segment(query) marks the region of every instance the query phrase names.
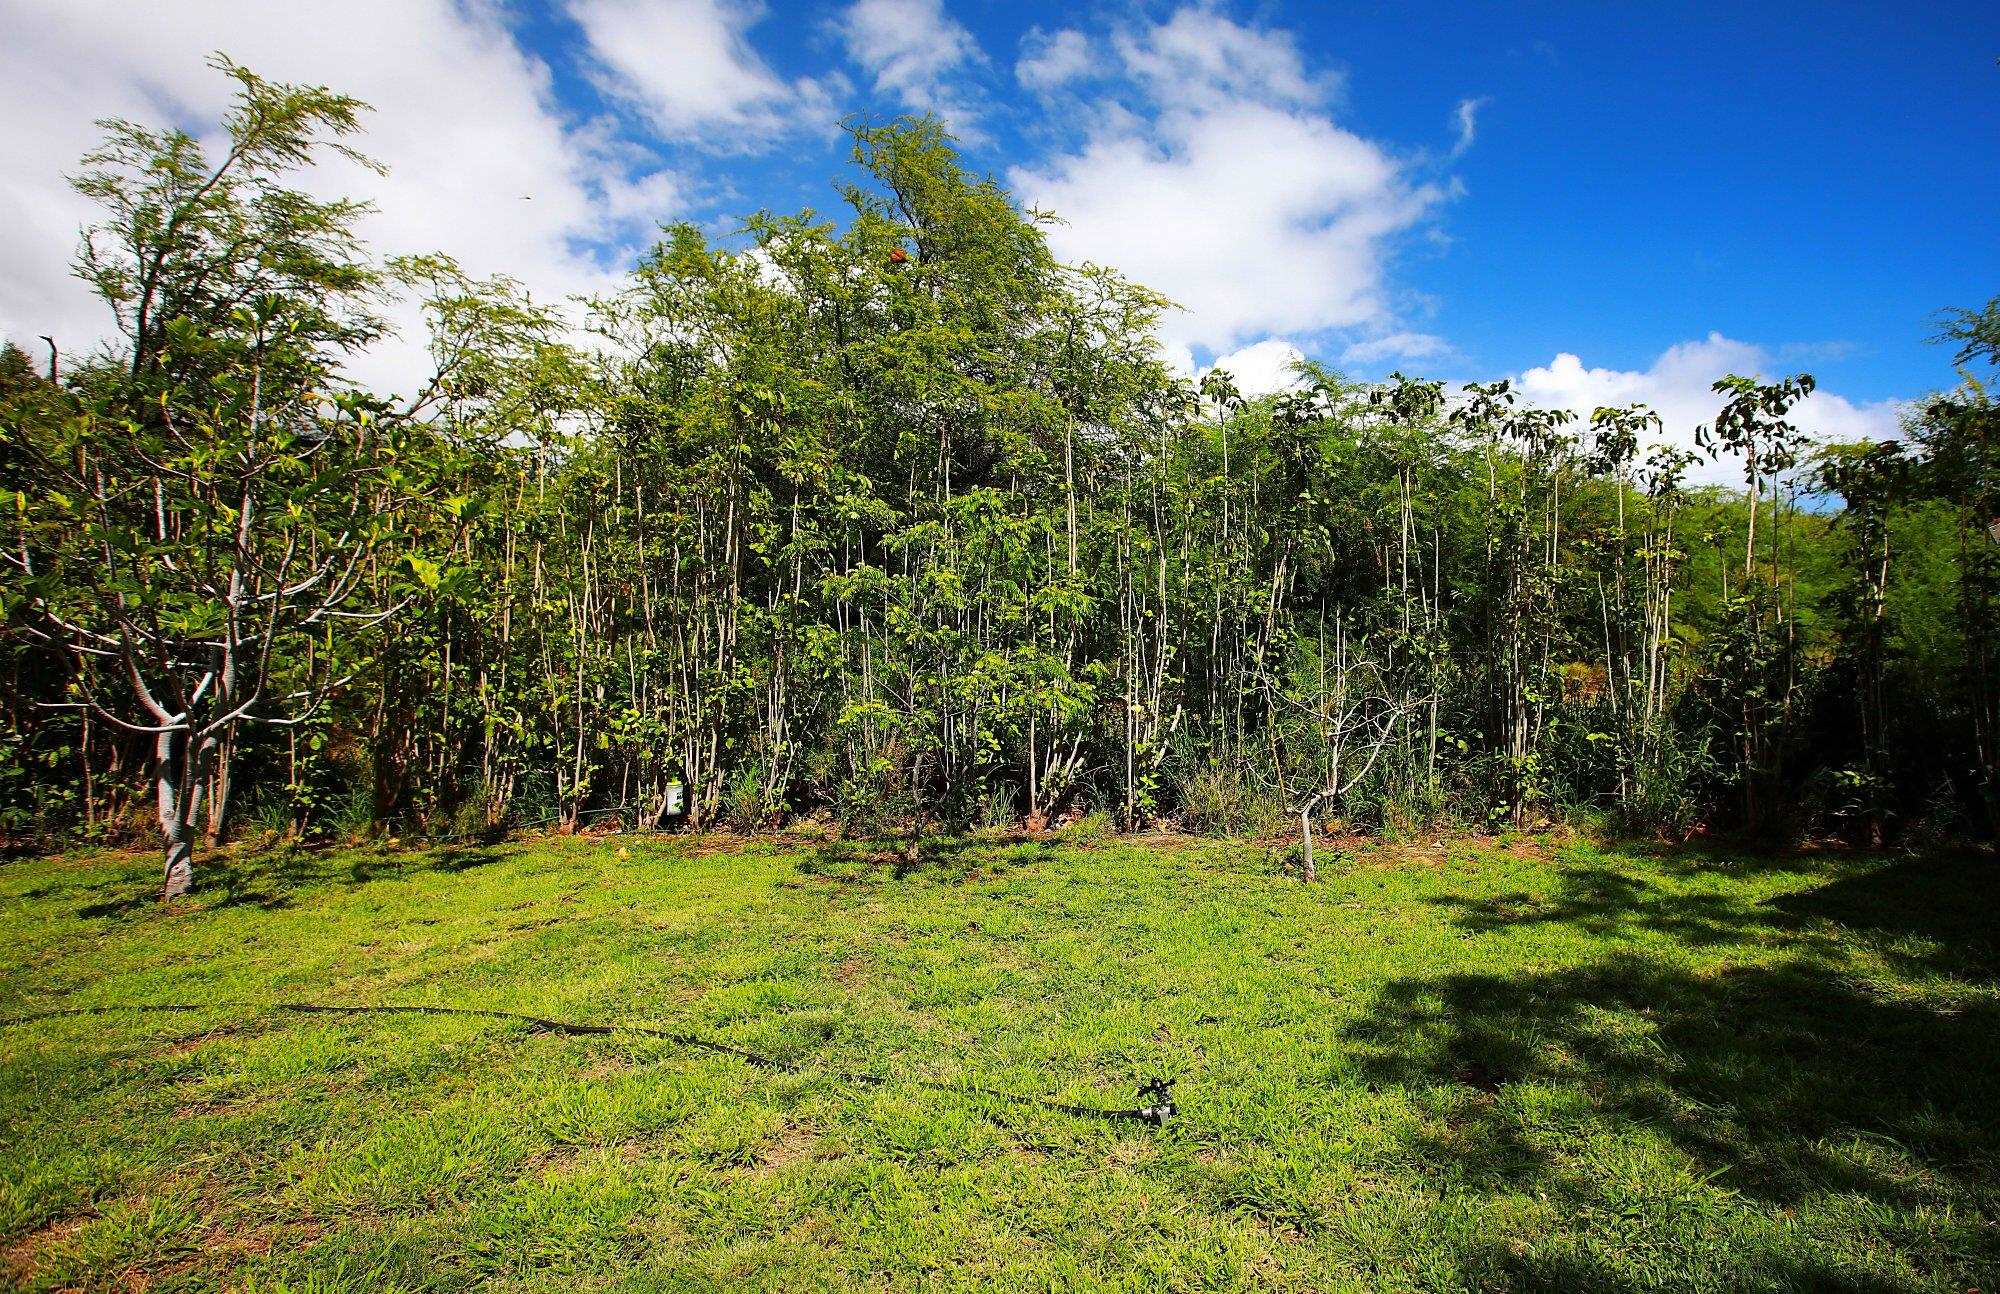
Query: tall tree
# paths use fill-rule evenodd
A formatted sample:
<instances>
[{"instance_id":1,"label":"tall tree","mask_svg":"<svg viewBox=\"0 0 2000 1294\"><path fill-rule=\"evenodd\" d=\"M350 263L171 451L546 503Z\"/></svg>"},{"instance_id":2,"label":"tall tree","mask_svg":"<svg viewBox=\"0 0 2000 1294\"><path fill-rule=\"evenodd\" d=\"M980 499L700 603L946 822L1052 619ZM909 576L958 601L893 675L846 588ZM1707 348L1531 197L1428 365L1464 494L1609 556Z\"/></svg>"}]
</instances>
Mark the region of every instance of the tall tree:
<instances>
[{"instance_id":1,"label":"tall tree","mask_svg":"<svg viewBox=\"0 0 2000 1294\"><path fill-rule=\"evenodd\" d=\"M283 181L328 148L357 157L338 140L357 129L361 104L325 89L274 84L218 56L214 64L237 84L217 160L189 133L112 120L75 186L106 209L106 220L86 232L76 269L112 310L125 340L122 356L77 375L81 409L17 447L37 460L43 487L21 501L24 553L12 573L35 635L58 650L71 675L65 705L151 739L167 898L192 888L194 835L224 829L238 732L243 723L296 724L354 672L343 646L356 630L390 616L411 596L374 578L385 562L410 548L406 504L428 476L423 432L406 416L342 384L341 360L384 333L374 307L406 266L381 267L364 257L353 230L361 205L315 199ZM413 588L431 570L412 556Z\"/></svg>"}]
</instances>

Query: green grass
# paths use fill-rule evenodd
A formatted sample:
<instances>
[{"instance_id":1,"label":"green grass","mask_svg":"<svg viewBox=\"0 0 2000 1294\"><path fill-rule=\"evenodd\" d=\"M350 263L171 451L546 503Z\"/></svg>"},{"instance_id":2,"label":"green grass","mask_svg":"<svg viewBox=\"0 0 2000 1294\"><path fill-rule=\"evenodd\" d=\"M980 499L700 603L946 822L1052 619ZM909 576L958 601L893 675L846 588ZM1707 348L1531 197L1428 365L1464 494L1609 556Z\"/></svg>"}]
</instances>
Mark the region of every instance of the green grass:
<instances>
[{"instance_id":1,"label":"green grass","mask_svg":"<svg viewBox=\"0 0 2000 1294\"><path fill-rule=\"evenodd\" d=\"M289 1015L226 1005L195 1015L78 1016L0 1029L0 1270L20 1286L287 1289L1616 1289L1991 1290L2000 1280L2000 975L1994 863L1982 859L1752 858L1525 840L1323 852L1320 885L1283 877L1259 846L1109 839L1093 842L961 842L900 868L810 846L564 839L445 851L243 852L211 863L196 903L164 912L150 902L151 859L98 855L0 865L0 1001L6 1014L85 1003L315 1001L451 1004L679 1028L811 1066L869 1070L1122 1107L1151 1072L1176 1075L1181 1115L1162 1131L900 1083L870 1089L631 1036L568 1038L474 1017Z\"/></svg>"}]
</instances>

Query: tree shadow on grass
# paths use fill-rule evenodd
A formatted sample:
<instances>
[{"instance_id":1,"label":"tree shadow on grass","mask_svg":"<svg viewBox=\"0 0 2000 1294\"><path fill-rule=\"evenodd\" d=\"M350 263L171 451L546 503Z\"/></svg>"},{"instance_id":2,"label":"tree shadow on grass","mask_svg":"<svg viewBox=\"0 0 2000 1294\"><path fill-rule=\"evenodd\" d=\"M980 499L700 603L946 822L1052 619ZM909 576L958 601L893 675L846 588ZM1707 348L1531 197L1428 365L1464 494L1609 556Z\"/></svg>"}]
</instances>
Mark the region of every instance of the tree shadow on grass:
<instances>
[{"instance_id":1,"label":"tree shadow on grass","mask_svg":"<svg viewBox=\"0 0 2000 1294\"><path fill-rule=\"evenodd\" d=\"M2000 861L1980 856L1943 856L1903 860L1849 875L1805 893L1784 896L1764 906L1776 919L1787 918L1801 925L1823 922L1863 936L1876 951L1908 972L1940 973L1983 982L2000 981Z\"/></svg>"},{"instance_id":2,"label":"tree shadow on grass","mask_svg":"<svg viewBox=\"0 0 2000 1294\"><path fill-rule=\"evenodd\" d=\"M197 860L195 902L202 910L250 906L266 910L289 908L300 894L319 889L354 888L380 880L393 880L431 872L460 873L497 861L502 855L492 847L452 845L434 849L361 851L322 849L293 844L265 850L234 849ZM75 913L82 918L122 918L159 910L157 888L138 888L128 872L93 887L98 892L113 891L107 896L78 908Z\"/></svg>"},{"instance_id":3,"label":"tree shadow on grass","mask_svg":"<svg viewBox=\"0 0 2000 1294\"><path fill-rule=\"evenodd\" d=\"M1731 1263L1760 1286L1862 1290L1910 1288L1947 1276L1967 1287L2000 1275L2000 1000L1992 993L2000 968L1994 953L2000 870L1982 859L1940 859L1882 865L1767 904L1671 893L1609 868L1576 868L1552 900L1515 895L1458 907L1471 929L1556 922L1611 939L1643 927L1710 950L1744 947L1739 965L1622 949L1584 966L1413 978L1390 983L1347 1033L1365 1073L1377 1083L1404 1086L1428 1116L1408 1148L1451 1180L1478 1193L1539 1196L1557 1203L1566 1235L1546 1245L1496 1249L1484 1259L1514 1287L1622 1289L1649 1283L1627 1258L1642 1249L1624 1230L1653 1228L1661 1244L1717 1243L1719 1209L1747 1207L1766 1220L1831 1209L1844 1213L1852 1246L1895 1254L1902 1274L1882 1275L1779 1242L1781 1227L1737 1236ZM1632 1184L1631 1153L1641 1154L1658 1180Z\"/></svg>"},{"instance_id":4,"label":"tree shadow on grass","mask_svg":"<svg viewBox=\"0 0 2000 1294\"><path fill-rule=\"evenodd\" d=\"M1481 898L1447 895L1431 900L1434 905L1455 909L1459 926L1480 933L1528 925L1562 925L1602 938L1616 938L1642 932L1670 935L1686 943L1706 947L1740 942L1755 935L1752 909L1741 898L1721 893L1680 894L1666 891L1647 880L1609 865L1570 865L1561 872L1556 896L1544 897L1521 891Z\"/></svg>"},{"instance_id":5,"label":"tree shadow on grass","mask_svg":"<svg viewBox=\"0 0 2000 1294\"><path fill-rule=\"evenodd\" d=\"M1460 927L1482 933L1527 926L1564 926L1608 940L1638 935L1665 935L1700 948L1765 941L1783 931L1802 943L1824 921L1827 937L1862 935L1870 946L1913 968L2000 975L2000 861L1973 854L1897 859L1852 856L1840 859L1840 876L1815 888L1762 902L1726 892L1681 892L1612 864L1566 864L1558 875L1557 894L1543 897L1523 890L1479 898L1449 895L1430 900L1434 905L1455 910ZM1711 872L1745 874L1741 862L1707 851L1677 847L1670 852L1643 851L1670 874L1685 877ZM1770 866L1796 872L1815 864L1796 857Z\"/></svg>"},{"instance_id":6,"label":"tree shadow on grass","mask_svg":"<svg viewBox=\"0 0 2000 1294\"><path fill-rule=\"evenodd\" d=\"M1055 843L1041 839L1001 840L972 837L924 837L913 841L907 838L829 840L798 863L801 875L845 885L872 884L921 878L948 884L960 883L1053 856Z\"/></svg>"}]
</instances>

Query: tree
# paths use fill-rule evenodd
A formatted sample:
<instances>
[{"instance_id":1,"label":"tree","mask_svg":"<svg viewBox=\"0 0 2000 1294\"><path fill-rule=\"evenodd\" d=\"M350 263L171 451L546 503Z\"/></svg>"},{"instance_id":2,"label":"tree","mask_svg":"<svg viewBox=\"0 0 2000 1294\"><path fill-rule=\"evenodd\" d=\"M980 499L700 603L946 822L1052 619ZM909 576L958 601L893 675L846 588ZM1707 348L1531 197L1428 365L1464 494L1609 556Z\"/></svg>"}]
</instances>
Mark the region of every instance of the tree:
<instances>
[{"instance_id":1,"label":"tree","mask_svg":"<svg viewBox=\"0 0 2000 1294\"><path fill-rule=\"evenodd\" d=\"M1912 483L1924 494L1947 504L1956 512L1958 616L1963 637L1962 674L1970 710L1979 799L1990 828L2000 829L2000 404L1995 401L1990 382L1965 368L1978 359L2000 368L2000 297L1978 311L1959 309L1946 312L1938 341L1959 346L1955 356L1963 379L1956 390L1927 399L1908 423L1913 438L1923 449Z\"/></svg>"},{"instance_id":2,"label":"tree","mask_svg":"<svg viewBox=\"0 0 2000 1294\"><path fill-rule=\"evenodd\" d=\"M1777 510L1779 478L1797 464L1805 437L1786 415L1815 389L1814 379L1807 373L1769 384L1731 374L1713 384L1714 392L1729 397L1713 424L1696 429L1696 443L1712 454L1735 453L1743 462L1747 517L1742 582L1736 596L1726 602L1724 631L1718 638L1718 680L1736 730L1745 823L1753 831L1759 826L1762 803L1759 787L1777 775L1772 763L1790 713L1796 681L1796 638L1784 603ZM1757 543L1760 508L1766 489L1771 492L1770 560L1758 579Z\"/></svg>"},{"instance_id":3,"label":"tree","mask_svg":"<svg viewBox=\"0 0 2000 1294\"><path fill-rule=\"evenodd\" d=\"M1563 631L1561 608L1563 503L1576 441L1566 429L1573 413L1517 407L1518 397L1506 380L1490 384L1468 384L1468 401L1452 413L1460 432L1486 449L1488 509L1481 578L1489 641L1488 676L1493 728L1500 757L1507 811L1516 826L1525 825L1529 808L1546 793L1548 784L1543 745L1559 699L1559 683L1551 666L1557 640Z\"/></svg>"},{"instance_id":4,"label":"tree","mask_svg":"<svg viewBox=\"0 0 2000 1294\"><path fill-rule=\"evenodd\" d=\"M1870 843L1878 847L1885 842L1883 807L1888 784L1887 621L1891 552L1891 517L1908 495L1912 465L1899 442L1868 442L1824 447L1815 458L1813 480L1822 490L1839 495L1845 504L1837 519L1851 540L1853 580L1840 601L1847 624L1842 644L1853 659L1861 757L1858 767L1845 771L1868 823Z\"/></svg>"},{"instance_id":5,"label":"tree","mask_svg":"<svg viewBox=\"0 0 2000 1294\"><path fill-rule=\"evenodd\" d=\"M1994 297L1980 309L1952 308L1943 311L1939 317L1939 331L1932 340L1958 346L1953 363L1963 367L1983 358L1989 365L2000 365L2000 297Z\"/></svg>"},{"instance_id":6,"label":"tree","mask_svg":"<svg viewBox=\"0 0 2000 1294\"><path fill-rule=\"evenodd\" d=\"M222 123L223 155L213 163L189 133L114 121L74 185L108 212L84 237L76 270L111 308L124 339L122 354L77 376L81 409L15 446L35 460L43 487L19 500L23 543L9 576L35 636L57 652L70 673L65 706L151 739L167 899L193 887L193 837L204 821L213 839L225 830L238 729L246 723L299 724L360 667L346 650L357 631L390 617L437 575L419 551L413 502L431 477L426 433L406 410L346 388L341 360L384 333L374 306L414 265L377 266L362 255L352 227L361 205L313 198L282 181L328 148L358 158L337 141L357 128L360 103L324 89L273 84L217 55L214 65L238 84ZM407 579L381 578L399 557Z\"/></svg>"},{"instance_id":7,"label":"tree","mask_svg":"<svg viewBox=\"0 0 2000 1294\"><path fill-rule=\"evenodd\" d=\"M474 283L443 259L376 260L355 237L360 205L308 197L293 173L347 147L363 109L329 90L274 85L219 59L238 92L215 145L113 121L77 183L104 205L76 267L111 307L123 344L51 377L23 350L0 347L0 493L13 519L0 560L0 829L112 804L151 752L171 892L190 884L195 831L219 837L244 797L264 822L458 832L608 814L659 827L682 790L691 825L751 828L824 807L854 831L1052 822L1084 812L1243 830L1330 817L1408 827L1469 813L1519 824L1568 805L1618 806L1631 822L1686 831L1722 812L1720 756L1747 821L1845 775L1925 782L1882 797L1882 823L1951 779L1965 800L2000 800L2000 435L1978 377L1911 416L1916 462L1840 461L1840 513L1789 506L1801 439L1790 417L1812 380L1722 379L1723 412L1700 440L1743 464L1743 490L1688 485L1689 455L1643 443L1666 429L1643 407L1597 409L1585 434L1503 382L1459 391L1403 375L1359 384L1305 361L1290 391L1251 399L1222 372L1175 378L1156 344L1162 299L1104 267L1057 261L1036 213L963 167L938 121L855 129L856 178L842 216L754 214L735 235L670 226L617 291L585 304L592 349L566 345L566 319L504 279ZM406 399L368 393L347 377L351 354L380 340L390 293L425 300L435 375ZM1962 365L1995 359L1994 305L1944 317ZM1957 740L1930 742L1896 680L1922 678ZM1825 703L1852 669L1863 705Z\"/></svg>"}]
</instances>

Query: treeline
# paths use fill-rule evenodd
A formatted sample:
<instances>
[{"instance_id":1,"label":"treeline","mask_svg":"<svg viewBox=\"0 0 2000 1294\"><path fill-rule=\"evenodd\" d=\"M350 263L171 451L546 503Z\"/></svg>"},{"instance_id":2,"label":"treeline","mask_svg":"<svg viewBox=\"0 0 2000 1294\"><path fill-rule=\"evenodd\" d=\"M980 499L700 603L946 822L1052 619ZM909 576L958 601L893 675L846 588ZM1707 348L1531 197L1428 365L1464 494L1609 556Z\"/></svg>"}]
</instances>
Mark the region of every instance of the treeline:
<instances>
[{"instance_id":1,"label":"treeline","mask_svg":"<svg viewBox=\"0 0 2000 1294\"><path fill-rule=\"evenodd\" d=\"M1698 443L1741 473L1741 489L1690 488L1694 455L1653 446L1661 425L1643 408L1602 409L1586 421L1523 406L1506 384L1359 383L1310 367L1293 392L1247 401L1219 371L1194 385L1165 368L1152 337L1165 300L1104 268L1056 262L1033 215L963 169L935 121L858 129L845 220L760 215L725 246L671 227L617 295L557 311L436 257L378 260L353 234L361 208L292 189L287 177L358 129L361 104L321 89L275 85L222 61L239 86L220 158L186 134L117 122L75 181L104 208L77 261L118 322L122 346L49 367L10 346L0 367L9 505L0 802L17 839L113 831L143 802L166 838L169 893L189 883L194 842L248 820L273 831L464 830L609 813L657 827L683 787L689 823L754 829L821 812L857 831L1056 821L1101 812L1121 826L1251 832L1336 819L1361 827L1515 823L1589 809L1647 831L1992 833L1998 707L1995 411L1976 377L2000 356L2000 305L1947 318L1964 383L1913 411L1907 443L1809 447L1787 417L1812 379L1718 381L1722 413ZM425 301L435 373L413 396L369 393L345 375L398 295Z\"/></svg>"}]
</instances>

